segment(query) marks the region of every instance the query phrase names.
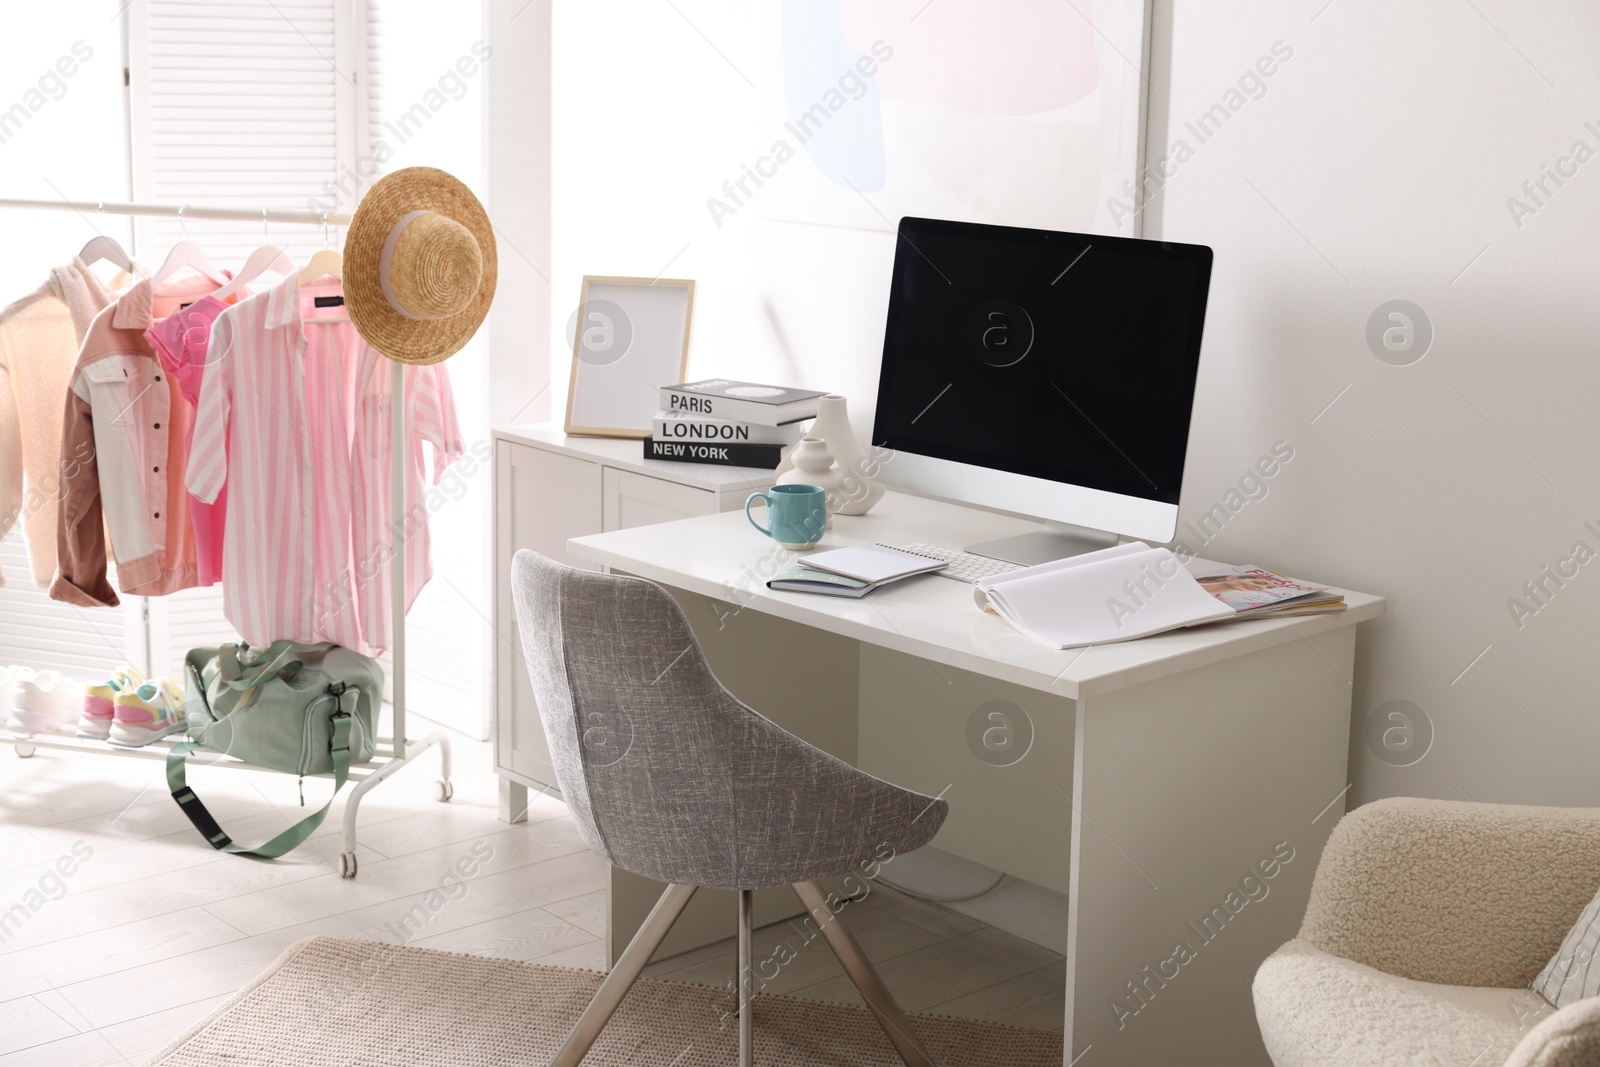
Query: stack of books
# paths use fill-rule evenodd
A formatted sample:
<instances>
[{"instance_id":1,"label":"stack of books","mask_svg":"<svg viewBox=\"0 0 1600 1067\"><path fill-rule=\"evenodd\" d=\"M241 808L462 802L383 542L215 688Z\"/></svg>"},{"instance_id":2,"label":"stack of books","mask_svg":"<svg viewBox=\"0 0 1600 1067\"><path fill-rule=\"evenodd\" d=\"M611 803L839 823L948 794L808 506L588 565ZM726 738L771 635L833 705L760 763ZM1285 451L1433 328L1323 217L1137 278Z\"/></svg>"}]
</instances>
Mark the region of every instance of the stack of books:
<instances>
[{"instance_id":1,"label":"stack of books","mask_svg":"<svg viewBox=\"0 0 1600 1067\"><path fill-rule=\"evenodd\" d=\"M773 469L779 465L784 450L800 440L802 422L817 417L819 392L719 379L667 386L660 390L660 409L653 420L652 433L644 438L644 458Z\"/></svg>"}]
</instances>

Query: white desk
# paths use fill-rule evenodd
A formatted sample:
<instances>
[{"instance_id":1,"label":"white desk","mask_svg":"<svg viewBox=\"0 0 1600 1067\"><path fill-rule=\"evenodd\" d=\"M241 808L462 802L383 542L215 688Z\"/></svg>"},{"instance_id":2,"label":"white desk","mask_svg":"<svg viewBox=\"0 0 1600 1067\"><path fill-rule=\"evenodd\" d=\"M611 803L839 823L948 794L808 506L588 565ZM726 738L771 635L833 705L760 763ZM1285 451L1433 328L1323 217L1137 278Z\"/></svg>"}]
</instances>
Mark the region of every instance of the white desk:
<instances>
[{"instance_id":1,"label":"white desk","mask_svg":"<svg viewBox=\"0 0 1600 1067\"><path fill-rule=\"evenodd\" d=\"M1356 623L1383 615L1384 599L1344 589L1350 610L1338 615L1226 624L1077 650L1048 650L976 608L967 585L932 576L908 580L858 601L768 591L764 579L792 555L756 532L737 512L572 538L568 552L579 559L661 582L679 595L714 668L735 693L791 730L880 776L948 799L952 812L935 843L941 848L1065 893L1069 896L1065 1062L1085 1065L1194 1063L1268 1064L1254 1022L1248 982L1260 960L1298 929L1318 856L1344 805ZM1027 521L891 492L868 517L836 517L822 548L860 542L962 544L1028 531ZM611 920L615 951L625 944L657 890L614 878ZM990 722L1032 739L997 756L974 740ZM1239 884L1283 843L1294 853L1270 878ZM1208 941L1197 930L1216 907L1228 918ZM1168 964L1182 940L1194 958Z\"/></svg>"}]
</instances>

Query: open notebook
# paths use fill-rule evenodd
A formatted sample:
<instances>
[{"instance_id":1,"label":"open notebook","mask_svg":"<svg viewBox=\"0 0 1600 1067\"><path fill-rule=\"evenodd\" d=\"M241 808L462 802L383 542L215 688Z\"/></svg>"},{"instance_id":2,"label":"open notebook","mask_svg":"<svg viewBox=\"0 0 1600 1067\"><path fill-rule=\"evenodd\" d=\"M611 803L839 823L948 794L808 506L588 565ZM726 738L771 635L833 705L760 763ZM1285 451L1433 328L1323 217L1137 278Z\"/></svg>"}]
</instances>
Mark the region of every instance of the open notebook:
<instances>
[{"instance_id":1,"label":"open notebook","mask_svg":"<svg viewBox=\"0 0 1600 1067\"><path fill-rule=\"evenodd\" d=\"M1136 542L981 579L973 584L978 606L991 610L1020 631L1054 648L1066 648L1138 638L1174 629L1227 619L1325 613L1345 609L1341 595L1328 593L1325 587L1305 584L1256 568L1235 568L1196 580L1172 551Z\"/></svg>"}]
</instances>

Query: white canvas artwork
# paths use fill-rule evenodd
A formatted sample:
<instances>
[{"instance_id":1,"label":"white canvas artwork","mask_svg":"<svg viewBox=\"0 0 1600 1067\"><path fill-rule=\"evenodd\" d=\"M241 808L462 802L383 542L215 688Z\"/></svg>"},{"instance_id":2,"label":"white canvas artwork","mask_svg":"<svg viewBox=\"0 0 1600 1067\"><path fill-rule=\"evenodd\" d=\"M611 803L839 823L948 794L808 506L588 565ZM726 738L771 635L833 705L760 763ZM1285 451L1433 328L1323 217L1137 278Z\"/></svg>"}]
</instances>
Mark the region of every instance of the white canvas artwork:
<instances>
[{"instance_id":1,"label":"white canvas artwork","mask_svg":"<svg viewBox=\"0 0 1600 1067\"><path fill-rule=\"evenodd\" d=\"M1136 236L1131 192L1141 164L1147 0L986 0L980 3L919 0L772 0L761 9L782 77L762 86L773 141L722 192L729 215L746 205L770 219L893 231L905 215Z\"/></svg>"}]
</instances>

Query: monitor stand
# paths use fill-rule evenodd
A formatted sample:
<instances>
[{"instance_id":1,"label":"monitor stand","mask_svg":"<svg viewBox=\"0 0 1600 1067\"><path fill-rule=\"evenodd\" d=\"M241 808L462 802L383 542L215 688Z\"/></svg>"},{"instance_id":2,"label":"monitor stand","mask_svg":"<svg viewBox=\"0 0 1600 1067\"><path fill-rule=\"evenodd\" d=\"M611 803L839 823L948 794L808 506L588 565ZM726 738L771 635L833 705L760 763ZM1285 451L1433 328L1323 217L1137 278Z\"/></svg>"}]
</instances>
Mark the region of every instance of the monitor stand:
<instances>
[{"instance_id":1,"label":"monitor stand","mask_svg":"<svg viewBox=\"0 0 1600 1067\"><path fill-rule=\"evenodd\" d=\"M980 555L1026 566L1031 566L1115 546L1119 542L1116 534L1064 523L1046 522L1041 529L1025 534L968 545L966 551Z\"/></svg>"}]
</instances>

